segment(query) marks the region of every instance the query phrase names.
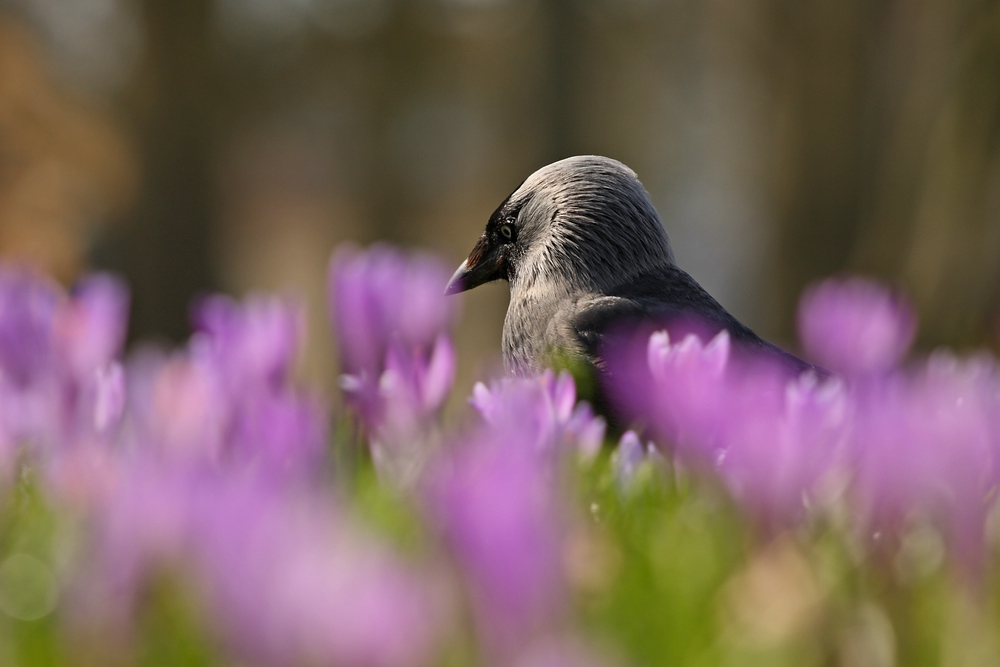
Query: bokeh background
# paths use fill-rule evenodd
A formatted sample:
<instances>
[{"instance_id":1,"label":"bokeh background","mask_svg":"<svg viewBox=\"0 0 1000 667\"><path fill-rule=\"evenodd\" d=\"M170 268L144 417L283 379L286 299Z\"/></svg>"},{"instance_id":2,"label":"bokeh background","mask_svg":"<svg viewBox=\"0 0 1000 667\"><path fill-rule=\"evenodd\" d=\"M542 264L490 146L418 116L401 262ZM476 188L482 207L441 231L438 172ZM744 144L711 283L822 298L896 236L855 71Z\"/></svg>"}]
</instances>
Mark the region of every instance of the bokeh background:
<instances>
[{"instance_id":1,"label":"bokeh background","mask_svg":"<svg viewBox=\"0 0 1000 667\"><path fill-rule=\"evenodd\" d=\"M69 283L82 271L97 268L121 272L133 287L132 339L180 340L188 334L188 304L199 292L269 290L299 292L309 303L312 333L302 371L310 380L333 386L336 365L325 319L325 270L331 252L338 243L385 241L434 249L458 265L496 205L534 169L570 154L606 154L633 166L649 190L674 243L678 261L739 317L769 338L794 347L794 308L802 287L821 276L852 271L890 281L908 291L919 308L923 346L988 346L996 340L1000 275L1000 2L985 0L0 0L0 253L35 263ZM467 295L458 340L465 381L496 362L507 287L493 284Z\"/></svg>"}]
</instances>

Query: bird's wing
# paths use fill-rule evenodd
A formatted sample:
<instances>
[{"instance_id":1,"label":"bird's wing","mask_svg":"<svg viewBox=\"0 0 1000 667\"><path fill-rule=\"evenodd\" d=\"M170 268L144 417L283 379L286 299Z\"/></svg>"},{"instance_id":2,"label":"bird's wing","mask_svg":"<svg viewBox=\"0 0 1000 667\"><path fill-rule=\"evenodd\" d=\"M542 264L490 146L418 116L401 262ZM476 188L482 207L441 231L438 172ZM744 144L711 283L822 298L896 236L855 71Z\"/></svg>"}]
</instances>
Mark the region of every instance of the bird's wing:
<instances>
[{"instance_id":1,"label":"bird's wing","mask_svg":"<svg viewBox=\"0 0 1000 667\"><path fill-rule=\"evenodd\" d=\"M723 329L728 330L735 344L748 351L773 355L794 370L799 371L814 367L762 339L731 315L687 274L674 266L668 266L632 279L627 285L612 290L612 296L593 295L578 301L570 321L573 333L589 360L599 367L603 366L601 349L611 335L632 335L661 328L670 328L673 334L677 325L682 333L689 332L710 336Z\"/></svg>"},{"instance_id":2,"label":"bird's wing","mask_svg":"<svg viewBox=\"0 0 1000 667\"><path fill-rule=\"evenodd\" d=\"M626 327L636 325L653 320L670 319L671 315L677 316L681 312L664 304L651 303L647 300L616 296L594 296L577 302L571 322L572 331L589 360L596 365L602 366L600 352L608 336L617 332Z\"/></svg>"},{"instance_id":3,"label":"bird's wing","mask_svg":"<svg viewBox=\"0 0 1000 667\"><path fill-rule=\"evenodd\" d=\"M576 302L572 320L572 328L580 344L592 360L599 359L600 349L609 335L622 334L631 329L664 326L680 320L697 320L704 324L705 333L713 333L724 328L730 330L735 340L751 341L758 338L752 332L737 321L685 272L672 265L666 265L634 277L601 295L592 295Z\"/></svg>"}]
</instances>

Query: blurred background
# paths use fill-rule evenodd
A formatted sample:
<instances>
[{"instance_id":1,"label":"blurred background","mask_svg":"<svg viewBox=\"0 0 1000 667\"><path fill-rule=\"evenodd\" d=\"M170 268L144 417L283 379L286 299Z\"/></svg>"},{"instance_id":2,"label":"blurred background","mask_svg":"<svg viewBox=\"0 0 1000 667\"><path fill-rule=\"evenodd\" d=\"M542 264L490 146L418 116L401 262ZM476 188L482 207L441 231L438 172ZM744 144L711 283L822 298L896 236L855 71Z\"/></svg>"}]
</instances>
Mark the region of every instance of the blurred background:
<instances>
[{"instance_id":1,"label":"blurred background","mask_svg":"<svg viewBox=\"0 0 1000 667\"><path fill-rule=\"evenodd\" d=\"M494 207L538 166L575 153L605 153L633 167L649 190L673 241L678 262L739 317L767 337L794 347L794 306L805 284L835 272L857 272L891 281L907 291L920 309L922 345L983 346L996 339L1000 286L1000 3L995 0L32 0L0 0L0 253L35 263L69 283L83 270L108 269L124 274L133 289L132 339L183 340L191 297L212 289L240 294L259 289L298 292L309 305L311 333L303 374L331 387L336 368L325 317L325 270L331 252L338 243L385 241L434 249L456 265L468 253ZM466 383L497 359L507 286L491 285L467 294L458 338Z\"/></svg>"}]
</instances>

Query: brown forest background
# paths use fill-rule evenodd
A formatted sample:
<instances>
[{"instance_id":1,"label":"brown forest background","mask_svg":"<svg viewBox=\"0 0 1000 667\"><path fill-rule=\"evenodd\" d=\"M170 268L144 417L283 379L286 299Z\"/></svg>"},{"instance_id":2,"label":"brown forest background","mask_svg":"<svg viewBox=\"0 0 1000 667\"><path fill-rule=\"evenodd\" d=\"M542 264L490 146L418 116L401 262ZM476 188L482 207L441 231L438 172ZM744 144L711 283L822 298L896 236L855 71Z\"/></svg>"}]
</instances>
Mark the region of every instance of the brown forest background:
<instances>
[{"instance_id":1,"label":"brown forest background","mask_svg":"<svg viewBox=\"0 0 1000 667\"><path fill-rule=\"evenodd\" d=\"M770 338L794 347L794 307L802 287L821 276L854 271L898 283L918 304L924 348L945 344L961 348L996 344L1000 303L1000 4L994 0L8 0L0 0L0 252L38 263L67 282L91 267L123 273L133 287L133 338L183 339L191 296L206 291L289 290L305 296L310 308L311 336L302 371L312 379L331 384L335 366L324 313L324 273L330 252L339 242L384 240L434 249L458 265L496 204L536 167L571 154L600 152L633 166L654 199L675 246L678 261L743 320ZM496 284L467 295L458 339L466 380L497 357L507 289Z\"/></svg>"}]
</instances>

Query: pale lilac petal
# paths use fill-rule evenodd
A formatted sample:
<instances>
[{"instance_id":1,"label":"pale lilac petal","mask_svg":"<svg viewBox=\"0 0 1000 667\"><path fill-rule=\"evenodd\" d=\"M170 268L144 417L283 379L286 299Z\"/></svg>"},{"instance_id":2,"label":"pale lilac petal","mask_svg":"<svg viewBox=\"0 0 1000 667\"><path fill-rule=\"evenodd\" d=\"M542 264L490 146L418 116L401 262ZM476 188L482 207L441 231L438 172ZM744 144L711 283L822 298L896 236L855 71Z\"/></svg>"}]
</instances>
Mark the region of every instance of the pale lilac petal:
<instances>
[{"instance_id":1,"label":"pale lilac petal","mask_svg":"<svg viewBox=\"0 0 1000 667\"><path fill-rule=\"evenodd\" d=\"M124 367L119 362L112 362L106 366L96 369L94 382L95 390L94 427L97 432L102 433L113 429L120 421L124 412L126 396L125 377Z\"/></svg>"},{"instance_id":2,"label":"pale lilac petal","mask_svg":"<svg viewBox=\"0 0 1000 667\"><path fill-rule=\"evenodd\" d=\"M543 463L526 447L510 447L510 435L494 432L485 436L498 440L471 443L440 464L431 481L431 513L469 581L471 599L475 609L480 636L492 653L508 653L536 631L554 622L560 615L565 593L560 560L561 527L552 485Z\"/></svg>"},{"instance_id":3,"label":"pale lilac petal","mask_svg":"<svg viewBox=\"0 0 1000 667\"><path fill-rule=\"evenodd\" d=\"M620 488L627 489L641 464L645 458L645 451L642 443L635 431L629 430L624 433L619 441L614 460L615 475Z\"/></svg>"},{"instance_id":4,"label":"pale lilac petal","mask_svg":"<svg viewBox=\"0 0 1000 667\"><path fill-rule=\"evenodd\" d=\"M490 387L476 386L471 401L489 425L498 430L516 431L520 436L514 439L518 444L538 453L550 453L571 449L579 450L586 456L595 454L602 441L605 425L602 418L594 416L589 406L574 406L570 399L576 400L575 386L571 375L564 373L557 378L552 372L531 378L508 378L492 383Z\"/></svg>"},{"instance_id":5,"label":"pale lilac petal","mask_svg":"<svg viewBox=\"0 0 1000 667\"><path fill-rule=\"evenodd\" d=\"M443 404L451 389L454 380L456 357L453 345L447 336L441 335L437 339L428 364L423 382L423 397L425 409L432 411L436 410Z\"/></svg>"},{"instance_id":6,"label":"pale lilac petal","mask_svg":"<svg viewBox=\"0 0 1000 667\"><path fill-rule=\"evenodd\" d=\"M553 374L551 372L545 375L545 382L551 386L551 394L555 412L555 418L560 421L565 421L569 419L576 403L576 392L574 380L568 372L562 371L559 375L553 378Z\"/></svg>"},{"instance_id":7,"label":"pale lilac petal","mask_svg":"<svg viewBox=\"0 0 1000 667\"><path fill-rule=\"evenodd\" d=\"M566 430L572 445L576 446L585 461L591 461L598 454L603 443L606 431L606 422L601 416L595 416L589 404L582 402L577 405L566 426Z\"/></svg>"},{"instance_id":8,"label":"pale lilac petal","mask_svg":"<svg viewBox=\"0 0 1000 667\"><path fill-rule=\"evenodd\" d=\"M395 341L406 350L421 349L428 350L453 321L457 302L444 296L442 285L446 285L449 275L443 263L431 257L417 253L408 255L386 246L377 245L365 252L354 249L339 250L332 258L329 273L332 322L339 342L342 368L351 374L364 371L378 376L389 345Z\"/></svg>"},{"instance_id":9,"label":"pale lilac petal","mask_svg":"<svg viewBox=\"0 0 1000 667\"><path fill-rule=\"evenodd\" d=\"M198 330L204 333L205 351L220 368L235 391L245 390L248 383L279 385L284 381L295 360L304 337L305 323L304 306L294 300L252 294L240 303L222 295L213 295L204 299L194 310L193 319Z\"/></svg>"},{"instance_id":10,"label":"pale lilac petal","mask_svg":"<svg viewBox=\"0 0 1000 667\"><path fill-rule=\"evenodd\" d=\"M53 342L53 323L57 308L65 296L54 282L23 269L6 265L0 265L0 365L6 380L22 387L30 383L41 374L49 372L54 361L52 346Z\"/></svg>"},{"instance_id":11,"label":"pale lilac petal","mask_svg":"<svg viewBox=\"0 0 1000 667\"><path fill-rule=\"evenodd\" d=\"M491 417L495 408L495 394L482 382L476 382L473 388L473 394L469 401L472 406L478 411L485 420L492 421Z\"/></svg>"},{"instance_id":12,"label":"pale lilac petal","mask_svg":"<svg viewBox=\"0 0 1000 667\"><path fill-rule=\"evenodd\" d=\"M587 646L579 639L558 638L548 638L524 651L514 663L514 667L605 667L610 664L607 660L601 657L598 652Z\"/></svg>"},{"instance_id":13,"label":"pale lilac petal","mask_svg":"<svg viewBox=\"0 0 1000 667\"><path fill-rule=\"evenodd\" d=\"M799 333L804 346L814 360L832 370L853 375L886 371L896 366L907 352L915 336L916 318L912 307L899 295L876 283L858 278L840 280L828 280L808 289L801 299L798 318Z\"/></svg>"}]
</instances>

